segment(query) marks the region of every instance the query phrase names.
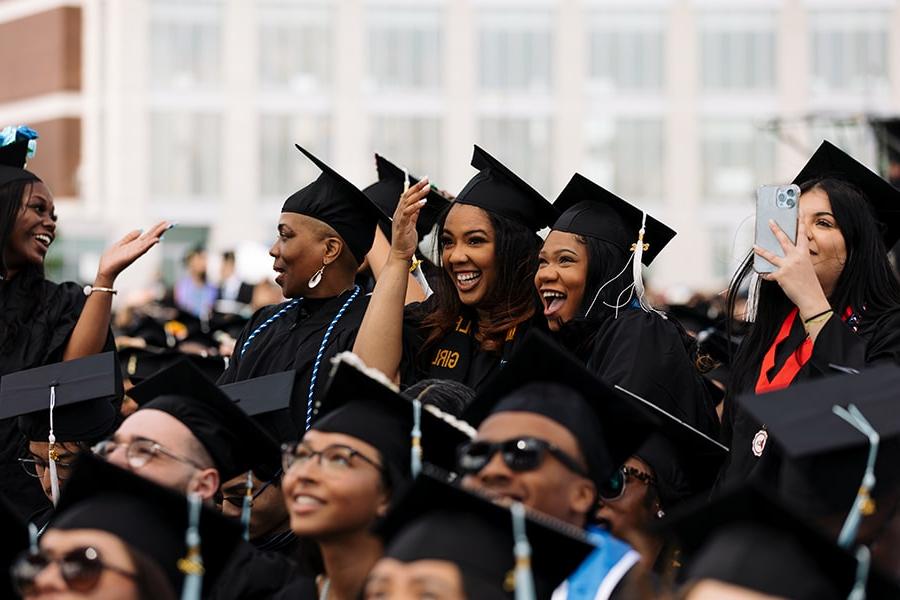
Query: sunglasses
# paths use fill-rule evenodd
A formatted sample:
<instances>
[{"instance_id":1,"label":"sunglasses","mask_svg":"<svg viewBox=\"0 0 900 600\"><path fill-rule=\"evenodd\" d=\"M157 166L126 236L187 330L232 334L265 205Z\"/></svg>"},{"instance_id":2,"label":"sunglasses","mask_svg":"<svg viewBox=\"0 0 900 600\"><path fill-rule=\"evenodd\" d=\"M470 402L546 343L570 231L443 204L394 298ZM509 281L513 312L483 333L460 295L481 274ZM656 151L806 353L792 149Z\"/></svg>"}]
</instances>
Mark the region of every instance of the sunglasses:
<instances>
[{"instance_id":1,"label":"sunglasses","mask_svg":"<svg viewBox=\"0 0 900 600\"><path fill-rule=\"evenodd\" d=\"M606 501L612 501L617 500L624 495L628 478L633 478L643 482L649 486L656 486L656 479L652 475L629 466L621 466L609 479L605 484L601 485L598 494L600 498Z\"/></svg>"},{"instance_id":2,"label":"sunglasses","mask_svg":"<svg viewBox=\"0 0 900 600\"><path fill-rule=\"evenodd\" d=\"M551 443L541 439L532 437L521 437L498 442L475 441L464 444L460 449L458 457L458 467L463 474L475 474L482 470L499 451L504 462L509 469L516 472L524 472L534 470L541 466L548 453L570 470L583 477L590 478L587 472L575 458Z\"/></svg>"},{"instance_id":3,"label":"sunglasses","mask_svg":"<svg viewBox=\"0 0 900 600\"><path fill-rule=\"evenodd\" d=\"M35 581L41 572L52 564L56 564L68 589L82 593L91 591L96 587L104 570L112 571L131 579L135 579L137 574L104 563L97 549L89 546L74 549L57 558L51 558L43 552L36 553L24 552L13 562L10 571L13 584L22 596L35 594Z\"/></svg>"},{"instance_id":4,"label":"sunglasses","mask_svg":"<svg viewBox=\"0 0 900 600\"><path fill-rule=\"evenodd\" d=\"M222 505L225 501L236 507L241 508L245 497L245 494L225 495L220 489L214 497L214 500L217 505ZM255 490L251 497L251 507L253 506L253 502L271 485L281 476L280 470L276 477L263 483L260 487Z\"/></svg>"}]
</instances>

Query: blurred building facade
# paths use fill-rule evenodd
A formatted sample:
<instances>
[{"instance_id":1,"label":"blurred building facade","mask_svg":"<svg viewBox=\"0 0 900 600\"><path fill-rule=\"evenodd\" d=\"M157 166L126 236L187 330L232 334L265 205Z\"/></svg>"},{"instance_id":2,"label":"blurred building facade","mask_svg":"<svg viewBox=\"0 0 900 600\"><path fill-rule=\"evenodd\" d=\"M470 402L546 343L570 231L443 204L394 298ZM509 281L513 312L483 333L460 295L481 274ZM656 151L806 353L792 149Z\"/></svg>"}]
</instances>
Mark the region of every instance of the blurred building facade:
<instances>
[{"instance_id":1,"label":"blurred building facade","mask_svg":"<svg viewBox=\"0 0 900 600\"><path fill-rule=\"evenodd\" d=\"M649 279L654 285L720 290L751 242L754 191L757 185L790 179L822 138L828 138L867 161L875 154L864 116L892 114L900 105L900 3L896 0L40 0L4 0L0 2L0 57L8 80L0 92L0 124L29 123L41 132L38 156L30 165L49 181L57 197L62 233L51 251L53 274L76 279L90 272L98 250L124 232L164 218L180 222L158 250L127 271L122 286L143 284L159 270L169 276L188 245L205 240L211 249L235 248L242 241L270 242L283 199L318 174L293 148L295 141L319 154L362 188L375 179L372 152L377 151L455 193L474 172L468 164L473 141L503 159L552 200L576 170L671 224L680 234L655 264Z\"/></svg>"}]
</instances>

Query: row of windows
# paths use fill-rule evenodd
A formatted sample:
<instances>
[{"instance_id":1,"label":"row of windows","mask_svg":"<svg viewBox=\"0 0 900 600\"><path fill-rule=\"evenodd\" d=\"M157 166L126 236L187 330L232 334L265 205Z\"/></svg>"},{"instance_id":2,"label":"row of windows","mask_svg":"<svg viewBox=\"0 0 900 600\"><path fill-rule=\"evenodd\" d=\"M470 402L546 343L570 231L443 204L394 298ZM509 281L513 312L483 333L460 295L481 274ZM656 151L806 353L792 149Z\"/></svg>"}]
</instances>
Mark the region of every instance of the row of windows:
<instances>
[{"instance_id":1,"label":"row of windows","mask_svg":"<svg viewBox=\"0 0 900 600\"><path fill-rule=\"evenodd\" d=\"M666 163L666 138L662 118L589 118L584 129L583 165L566 165L627 198L640 202L659 202L667 195L663 187ZM214 197L221 192L221 119L215 114L157 112L151 116L154 134L151 141L151 192L156 198ZM756 186L775 179L778 140L756 122L728 119L707 119L701 122L699 137L700 190L702 198L712 203L749 201ZM295 141L330 161L333 151L329 142L333 135L331 119L326 115L293 115L274 114L262 116L259 134L259 193L263 198L284 197L315 178L319 171L292 150ZM477 122L478 142L493 151L543 193L553 195L554 149L551 119L540 117L482 117ZM438 175L445 160L441 119L424 117L377 116L372 118L369 152L377 151L409 168L413 173ZM828 138L862 157L866 156L866 139L847 127L813 126L810 136L813 142Z\"/></svg>"},{"instance_id":2,"label":"row of windows","mask_svg":"<svg viewBox=\"0 0 900 600\"><path fill-rule=\"evenodd\" d=\"M261 5L259 9L257 56L259 84L264 88L296 92L325 91L334 83L335 43L346 49L334 12L327 6ZM366 41L362 46L366 61L364 89L375 92L387 89L441 91L444 79L444 26L440 9L409 7L401 9L381 8L369 10ZM887 12L812 13L809 24L809 45L812 92L886 90L889 72ZM490 13L482 15L475 37L478 87L483 91L549 92L554 86L555 35L552 11ZM779 38L775 13L701 15L697 23L699 79L704 90L720 91L773 89L777 80ZM222 6L212 2L190 12L174 11L167 0L152 13L150 35L152 84L159 90L215 89L223 81ZM665 21L657 14L588 18L586 26L586 72L592 89L658 91L665 86L666 60Z\"/></svg>"}]
</instances>

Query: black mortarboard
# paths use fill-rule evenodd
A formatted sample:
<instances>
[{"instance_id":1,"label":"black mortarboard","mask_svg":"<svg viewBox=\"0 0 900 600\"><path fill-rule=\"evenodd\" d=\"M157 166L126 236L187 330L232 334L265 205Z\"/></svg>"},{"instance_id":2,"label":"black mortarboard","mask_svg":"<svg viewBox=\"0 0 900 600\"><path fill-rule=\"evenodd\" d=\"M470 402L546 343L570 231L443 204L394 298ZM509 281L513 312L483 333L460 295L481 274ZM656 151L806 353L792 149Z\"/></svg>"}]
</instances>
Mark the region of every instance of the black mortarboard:
<instances>
[{"instance_id":1,"label":"black mortarboard","mask_svg":"<svg viewBox=\"0 0 900 600\"><path fill-rule=\"evenodd\" d=\"M283 443L294 441L300 436L294 424L289 409L297 372L293 370L283 372L267 375L221 386L222 391L228 395L234 403L276 439Z\"/></svg>"},{"instance_id":2,"label":"black mortarboard","mask_svg":"<svg viewBox=\"0 0 900 600\"><path fill-rule=\"evenodd\" d=\"M783 506L771 495L754 486L745 486L719 495L712 503L700 502L676 511L662 525L672 531L680 544L688 580L716 580L777 597L795 600L834 600L847 598L856 580L857 562L854 556L834 543L803 519ZM900 597L900 588L876 572L870 572L867 587L867 597L873 600Z\"/></svg>"},{"instance_id":3,"label":"black mortarboard","mask_svg":"<svg viewBox=\"0 0 900 600\"><path fill-rule=\"evenodd\" d=\"M536 232L551 225L558 216L557 210L538 192L508 168L481 148L475 144L471 165L480 171L467 184L456 198L455 202L475 206L517 222Z\"/></svg>"},{"instance_id":4,"label":"black mortarboard","mask_svg":"<svg viewBox=\"0 0 900 600\"><path fill-rule=\"evenodd\" d=\"M114 432L119 422L119 407L123 391L121 374L113 351L69 361L52 364L4 375L0 382L0 419L18 416L18 425L27 439L33 441L47 441L50 433L50 389L54 387L53 432L56 442L78 441L91 443L104 439Z\"/></svg>"},{"instance_id":5,"label":"black mortarboard","mask_svg":"<svg viewBox=\"0 0 900 600\"><path fill-rule=\"evenodd\" d=\"M125 374L133 384L137 384L163 370L182 360L188 360L196 367L209 379L214 381L225 371L225 359L220 356L210 356L181 352L177 350L152 346L148 346L141 348L123 348L118 351L120 363Z\"/></svg>"},{"instance_id":6,"label":"black mortarboard","mask_svg":"<svg viewBox=\"0 0 900 600\"><path fill-rule=\"evenodd\" d=\"M531 412L547 417L569 430L576 438L587 462L592 479L598 484L606 482L611 475L640 445L655 428L658 419L652 413L623 397L590 372L573 356L554 343L546 334L532 330L501 371L482 388L463 414L465 420L477 427L491 415L502 412Z\"/></svg>"},{"instance_id":7,"label":"black mortarboard","mask_svg":"<svg viewBox=\"0 0 900 600\"><path fill-rule=\"evenodd\" d=\"M408 479L411 473L411 455L414 406L412 401L343 359L336 362L321 402L318 417L312 424L312 430L350 435L370 444L379 450L385 464L390 466L395 476ZM421 411L421 443L423 460L447 470L454 470L458 446L472 438L465 432L471 428L447 415L440 415L424 405Z\"/></svg>"},{"instance_id":8,"label":"black mortarboard","mask_svg":"<svg viewBox=\"0 0 900 600\"><path fill-rule=\"evenodd\" d=\"M280 466L280 449L277 443L258 425L249 417L219 388L202 374L192 363L185 359L147 379L129 391L129 396L139 404L141 409L154 409L166 412L185 424L209 453L223 481L252 469L263 480L270 480Z\"/></svg>"},{"instance_id":9,"label":"black mortarboard","mask_svg":"<svg viewBox=\"0 0 900 600\"><path fill-rule=\"evenodd\" d=\"M302 147L295 146L322 171L321 175L314 181L289 197L282 206L282 212L291 212L305 215L326 223L340 235L359 264L363 262L373 243L376 226L380 213L374 204L355 186L323 162Z\"/></svg>"},{"instance_id":10,"label":"black mortarboard","mask_svg":"<svg viewBox=\"0 0 900 600\"><path fill-rule=\"evenodd\" d=\"M876 219L882 225L882 237L888 250L900 239L900 191L883 178L830 142L826 140L819 147L800 172L794 179L793 183L799 184L826 177L833 177L851 183L860 189L868 200Z\"/></svg>"},{"instance_id":11,"label":"black mortarboard","mask_svg":"<svg viewBox=\"0 0 900 600\"><path fill-rule=\"evenodd\" d=\"M68 480L50 527L61 530L82 529L96 529L109 532L156 562L163 570L175 590L180 590L184 576L177 565L187 554L185 534L188 524L188 502L185 496L111 464L88 455L79 459ZM231 555L241 542L241 534L239 524L209 508L202 507L199 520L200 546L204 571L204 588L208 591L228 563Z\"/></svg>"},{"instance_id":12,"label":"black mortarboard","mask_svg":"<svg viewBox=\"0 0 900 600\"><path fill-rule=\"evenodd\" d=\"M876 483L873 493L875 497L896 489L900 483L900 471L896 468L900 457L900 413L897 409L897 390L900 386L900 366L885 365L863 371L857 375L837 375L813 381L798 383L782 390L760 395L739 396L738 401L755 420L762 423L791 461L784 469L780 483L780 490L785 500L809 513L824 516L849 513L866 469L869 445L867 436L832 411L832 406L854 404L881 437L875 468Z\"/></svg>"},{"instance_id":13,"label":"black mortarboard","mask_svg":"<svg viewBox=\"0 0 900 600\"><path fill-rule=\"evenodd\" d=\"M20 518L17 512L1 494L0 496L0 531L3 531L3 542L0 546L0 563L4 568L0 569L0 597L14 599L20 597L13 587L10 576L9 567L21 552L28 548L29 542L29 534L26 525Z\"/></svg>"},{"instance_id":14,"label":"black mortarboard","mask_svg":"<svg viewBox=\"0 0 900 600\"><path fill-rule=\"evenodd\" d=\"M362 190L369 199L381 212L383 217L380 222L384 223L386 218L387 225L385 234L390 240L391 234L390 224L400 198L403 192L405 173L411 186L419 182L419 179L407 173L402 169L382 156L376 153L375 157L378 181ZM428 192L426 205L420 210L416 226L419 239L430 233L441 214L451 203L434 189L433 185Z\"/></svg>"},{"instance_id":15,"label":"black mortarboard","mask_svg":"<svg viewBox=\"0 0 900 600\"><path fill-rule=\"evenodd\" d=\"M689 497L697 495L711 488L728 453L728 448L695 428L648 401L620 387L616 386L626 398L656 415L659 420L659 431L650 435L634 454L653 468L657 482L657 488L663 505L667 509Z\"/></svg>"},{"instance_id":16,"label":"black mortarboard","mask_svg":"<svg viewBox=\"0 0 900 600\"><path fill-rule=\"evenodd\" d=\"M515 597L510 585L515 566L513 525L510 510L475 492L467 491L446 483L443 477L422 474L375 532L385 539L385 556L404 562L423 560L442 560L454 563L460 570L466 597L482 600L507 599ZM549 599L555 588L571 575L594 549L582 530L530 511L525 522L525 532L531 547L531 566L537 599Z\"/></svg>"},{"instance_id":17,"label":"black mortarboard","mask_svg":"<svg viewBox=\"0 0 900 600\"><path fill-rule=\"evenodd\" d=\"M29 152L34 147L34 141L37 137L36 132L27 128L21 127L15 132L15 141L0 147L0 186L16 181L40 181L39 177L24 169Z\"/></svg>"},{"instance_id":18,"label":"black mortarboard","mask_svg":"<svg viewBox=\"0 0 900 600\"><path fill-rule=\"evenodd\" d=\"M644 223L645 232L643 238L646 248L642 255L642 264L649 266L662 249L674 238L676 232L650 215L646 214L646 224L643 220L644 212L583 176L575 173L554 203L554 207L562 213L553 225L551 229L595 238L608 242L627 255L637 241L639 231Z\"/></svg>"}]
</instances>

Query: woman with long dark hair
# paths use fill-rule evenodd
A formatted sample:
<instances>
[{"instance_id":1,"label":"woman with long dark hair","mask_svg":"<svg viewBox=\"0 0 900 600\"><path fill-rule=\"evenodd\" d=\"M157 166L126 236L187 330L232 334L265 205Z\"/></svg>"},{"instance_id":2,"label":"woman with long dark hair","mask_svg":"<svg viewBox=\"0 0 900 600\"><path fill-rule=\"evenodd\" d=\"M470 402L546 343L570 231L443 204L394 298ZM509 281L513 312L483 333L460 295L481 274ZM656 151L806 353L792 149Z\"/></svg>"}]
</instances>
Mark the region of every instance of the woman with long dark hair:
<instances>
[{"instance_id":1,"label":"woman with long dark hair","mask_svg":"<svg viewBox=\"0 0 900 600\"><path fill-rule=\"evenodd\" d=\"M651 306L644 296L641 272L642 265L649 265L676 233L662 223L579 174L575 174L554 204L562 212L542 246L534 282L542 301L547 325L559 340L584 361L589 369L610 384L622 386L707 434L718 436L718 421L713 402L691 356L693 342L676 321Z\"/></svg>"},{"instance_id":2,"label":"woman with long dark hair","mask_svg":"<svg viewBox=\"0 0 900 600\"><path fill-rule=\"evenodd\" d=\"M391 254L380 275L353 350L369 365L408 385L425 378L452 379L476 389L505 361L539 315L539 304L530 283L536 270L540 239L535 232L553 223L557 211L533 188L477 145L471 165L480 169L438 220L438 238L441 250L442 272L435 285L434 294L425 302L404 307L407 281L417 242L416 222L429 190L427 178L409 188L400 200L393 221Z\"/></svg>"},{"instance_id":3,"label":"woman with long dark hair","mask_svg":"<svg viewBox=\"0 0 900 600\"><path fill-rule=\"evenodd\" d=\"M57 220L52 193L41 179L24 168L26 159L33 154L37 133L26 127L4 130L10 142L0 147L0 376L40 365L74 359L114 348L109 326L115 280L122 271L160 241L160 236L171 226L166 222L160 222L146 232L132 231L102 253L94 283L86 287L70 282L56 284L44 278L44 259L56 235ZM20 436L13 419L0 420L0 484L12 503L26 516L46 505L46 499L17 463Z\"/></svg>"},{"instance_id":4,"label":"woman with long dark hair","mask_svg":"<svg viewBox=\"0 0 900 600\"><path fill-rule=\"evenodd\" d=\"M766 444L769 437L764 424L754 422L734 401L740 394L759 394L789 386L796 382L861 369L879 362L900 362L900 286L888 262L887 251L900 236L900 191L826 140L795 179L801 190L800 213L796 245L774 223L770 226L782 244L783 258L758 247L753 251L774 264L778 270L760 277L755 318L734 360L731 380L726 396L722 435L732 451L720 477L720 485L754 476L776 483L781 463L780 452ZM752 274L753 258L751 254L734 277L729 292L729 302L733 304L741 287Z\"/></svg>"}]
</instances>

